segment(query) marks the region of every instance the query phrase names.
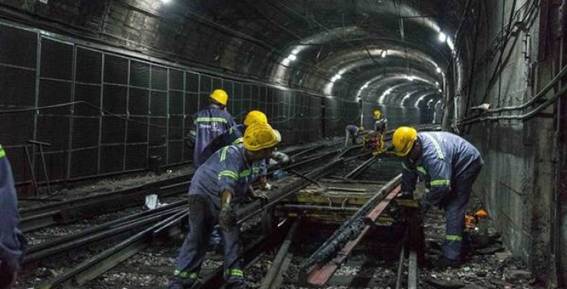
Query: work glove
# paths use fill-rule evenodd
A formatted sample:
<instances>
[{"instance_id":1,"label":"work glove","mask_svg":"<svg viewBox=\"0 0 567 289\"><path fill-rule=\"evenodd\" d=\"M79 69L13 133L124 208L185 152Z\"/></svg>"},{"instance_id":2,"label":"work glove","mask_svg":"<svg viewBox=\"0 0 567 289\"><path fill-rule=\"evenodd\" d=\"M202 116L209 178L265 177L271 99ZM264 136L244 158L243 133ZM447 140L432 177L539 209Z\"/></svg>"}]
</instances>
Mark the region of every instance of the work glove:
<instances>
[{"instance_id":1,"label":"work glove","mask_svg":"<svg viewBox=\"0 0 567 289\"><path fill-rule=\"evenodd\" d=\"M266 182L265 182L261 188L264 191L270 191L272 189L272 185L270 183Z\"/></svg>"},{"instance_id":2,"label":"work glove","mask_svg":"<svg viewBox=\"0 0 567 289\"><path fill-rule=\"evenodd\" d=\"M219 225L222 230L227 231L232 228L237 224L237 217L235 212L233 208L230 204L225 204L222 208L219 214Z\"/></svg>"},{"instance_id":3,"label":"work glove","mask_svg":"<svg viewBox=\"0 0 567 289\"><path fill-rule=\"evenodd\" d=\"M256 190L251 187L250 188L250 194L251 194L253 198L264 200L268 200L269 198L266 192L267 191L261 190ZM271 187L272 186L267 183L264 184L267 185Z\"/></svg>"}]
</instances>

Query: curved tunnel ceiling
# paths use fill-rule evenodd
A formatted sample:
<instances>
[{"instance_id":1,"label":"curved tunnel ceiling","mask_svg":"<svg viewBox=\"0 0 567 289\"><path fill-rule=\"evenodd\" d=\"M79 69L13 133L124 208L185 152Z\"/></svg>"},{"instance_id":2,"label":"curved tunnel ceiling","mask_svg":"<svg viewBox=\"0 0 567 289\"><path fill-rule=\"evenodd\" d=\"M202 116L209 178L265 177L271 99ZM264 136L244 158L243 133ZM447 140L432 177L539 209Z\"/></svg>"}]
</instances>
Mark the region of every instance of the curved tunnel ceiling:
<instances>
[{"instance_id":1,"label":"curved tunnel ceiling","mask_svg":"<svg viewBox=\"0 0 567 289\"><path fill-rule=\"evenodd\" d=\"M390 83L376 80L382 76L394 74L400 77L416 76L427 80L432 87L435 82L444 83L443 74L455 53L451 37L457 29L467 1L453 0L371 0L363 1L341 0L285 0L242 1L224 0L114 0L89 1L75 1L77 15L51 11L34 11L40 15L66 23L87 37L113 42L120 46L180 62L191 62L197 67L213 68L221 72L269 82L280 85L305 89L354 101L360 90L384 91ZM439 36L450 36L443 42L438 41Z\"/></svg>"}]
</instances>

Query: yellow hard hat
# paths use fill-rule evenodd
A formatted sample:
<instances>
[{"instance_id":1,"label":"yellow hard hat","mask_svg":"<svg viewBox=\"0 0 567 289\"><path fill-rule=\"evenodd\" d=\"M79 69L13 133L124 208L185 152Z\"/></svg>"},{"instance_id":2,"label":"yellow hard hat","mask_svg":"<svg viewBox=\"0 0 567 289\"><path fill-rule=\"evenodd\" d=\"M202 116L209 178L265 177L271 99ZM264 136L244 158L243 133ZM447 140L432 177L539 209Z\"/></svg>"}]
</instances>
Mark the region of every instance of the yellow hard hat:
<instances>
[{"instance_id":1,"label":"yellow hard hat","mask_svg":"<svg viewBox=\"0 0 567 289\"><path fill-rule=\"evenodd\" d=\"M248 127L249 126L255 123L268 123L268 120L266 115L262 112L257 110L252 110L254 111L250 111L246 116L244 120L244 125Z\"/></svg>"},{"instance_id":2,"label":"yellow hard hat","mask_svg":"<svg viewBox=\"0 0 567 289\"><path fill-rule=\"evenodd\" d=\"M373 118L376 119L376 120L381 118L382 114L380 110L378 109L374 109L373 112Z\"/></svg>"},{"instance_id":3,"label":"yellow hard hat","mask_svg":"<svg viewBox=\"0 0 567 289\"><path fill-rule=\"evenodd\" d=\"M226 91L222 89L216 89L210 94L210 98L214 100L218 103L224 105L222 106L226 106L228 101L228 97L229 97Z\"/></svg>"},{"instance_id":4,"label":"yellow hard hat","mask_svg":"<svg viewBox=\"0 0 567 289\"><path fill-rule=\"evenodd\" d=\"M407 155L412 149L414 144L417 139L417 132L415 128L402 126L396 129L393 135L392 139L392 143L394 147L394 154L398 156L403 157Z\"/></svg>"},{"instance_id":5,"label":"yellow hard hat","mask_svg":"<svg viewBox=\"0 0 567 289\"><path fill-rule=\"evenodd\" d=\"M271 148L276 146L281 140L281 135L268 124L266 123L261 123L257 122L247 127L244 134L244 139L243 141L245 149L252 151L258 151L267 148Z\"/></svg>"}]
</instances>

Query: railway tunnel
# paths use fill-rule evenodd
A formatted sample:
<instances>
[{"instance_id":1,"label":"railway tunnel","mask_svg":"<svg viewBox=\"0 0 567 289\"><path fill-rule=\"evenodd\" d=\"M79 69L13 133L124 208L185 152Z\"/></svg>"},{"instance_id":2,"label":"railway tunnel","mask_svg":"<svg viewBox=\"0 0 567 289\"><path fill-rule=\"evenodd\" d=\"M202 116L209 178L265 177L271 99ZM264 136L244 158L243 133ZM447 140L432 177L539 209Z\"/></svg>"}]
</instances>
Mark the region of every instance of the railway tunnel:
<instances>
[{"instance_id":1,"label":"railway tunnel","mask_svg":"<svg viewBox=\"0 0 567 289\"><path fill-rule=\"evenodd\" d=\"M271 167L268 176L274 186L267 202L250 201L239 212L247 245L268 249L260 264L253 249L242 248L250 264L249 288L297 288L310 285L326 288L447 288L453 286L472 288L564 288L567 284L566 108L564 87L565 0L427 0L292 0L238 1L216 0L0 0L0 141L10 161L19 201L20 225L31 244L14 288L55 288L70 283L76 288L166 288L173 271L173 260L187 230L184 199L193 174L193 148L189 142L195 114L207 106L212 90L223 89L230 96L226 108L239 124L250 110L261 110L281 136L280 149L295 161L286 167ZM403 171L398 158L382 154L374 156L362 145L343 147L347 124L372 129L376 108L387 118L386 146L391 145L392 131L400 126L412 126L421 131L447 131L461 136L477 148L485 162L469 200L469 210L484 209L489 215L491 245L462 267L441 274L430 270L414 254L427 257L442 240L444 223L442 210L424 218L421 225L410 220L420 219L412 205L396 200L397 175ZM155 211L143 209L146 196L156 194L164 206ZM134 278L126 267L136 255L145 266ZM355 261L369 255L388 262L361 266ZM202 288L220 288L218 277L203 278ZM283 275L272 272L280 248ZM91 247L97 239L123 247ZM458 284L443 284L434 279L450 279ZM409 233L425 228L424 236ZM348 277L331 279L333 273ZM365 270L375 273L356 277ZM416 277L398 282L405 275ZM114 263L102 257L115 256ZM268 275L277 281L263 281Z\"/></svg>"}]
</instances>

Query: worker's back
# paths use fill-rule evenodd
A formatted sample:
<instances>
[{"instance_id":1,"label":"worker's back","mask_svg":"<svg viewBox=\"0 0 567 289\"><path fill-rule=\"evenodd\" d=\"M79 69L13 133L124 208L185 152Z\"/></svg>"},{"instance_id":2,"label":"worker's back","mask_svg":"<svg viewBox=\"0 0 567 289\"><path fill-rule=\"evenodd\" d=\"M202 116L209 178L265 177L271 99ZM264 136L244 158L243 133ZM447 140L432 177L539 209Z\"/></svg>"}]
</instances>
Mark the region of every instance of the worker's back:
<instances>
[{"instance_id":1,"label":"worker's back","mask_svg":"<svg viewBox=\"0 0 567 289\"><path fill-rule=\"evenodd\" d=\"M195 117L196 137L193 160L195 169L196 168L206 161L212 152L208 153L204 151L211 141L228 130L236 124L233 118L228 111L221 106L215 104L211 104L206 108L198 112Z\"/></svg>"},{"instance_id":2,"label":"worker's back","mask_svg":"<svg viewBox=\"0 0 567 289\"><path fill-rule=\"evenodd\" d=\"M423 156L424 160L438 160L442 159L446 162L450 162L450 166L452 170L452 176L457 177L468 168L475 161L480 160L482 161L479 151L471 144L463 138L454 134L447 132L424 132L419 134L419 136L423 146Z\"/></svg>"}]
</instances>

